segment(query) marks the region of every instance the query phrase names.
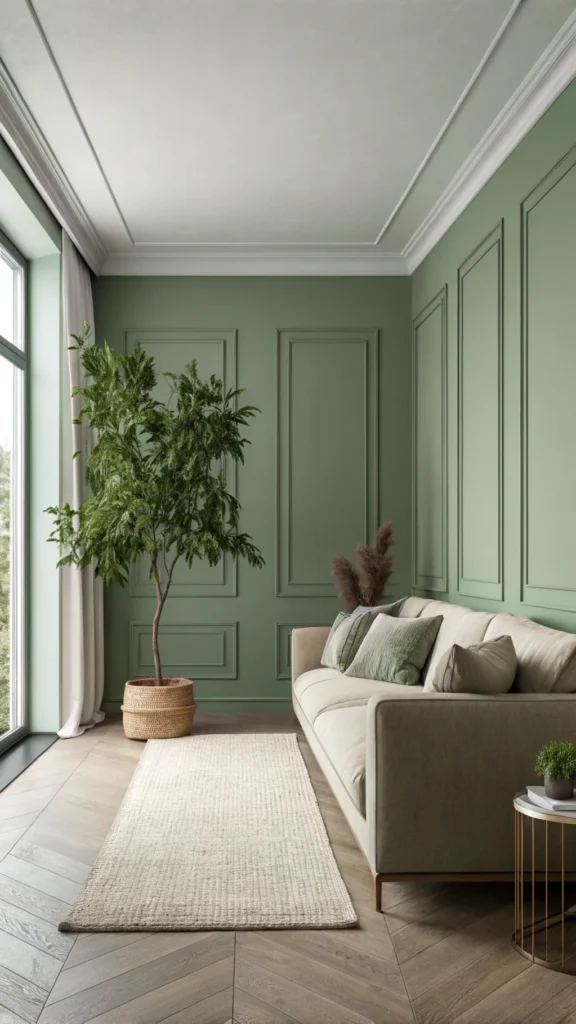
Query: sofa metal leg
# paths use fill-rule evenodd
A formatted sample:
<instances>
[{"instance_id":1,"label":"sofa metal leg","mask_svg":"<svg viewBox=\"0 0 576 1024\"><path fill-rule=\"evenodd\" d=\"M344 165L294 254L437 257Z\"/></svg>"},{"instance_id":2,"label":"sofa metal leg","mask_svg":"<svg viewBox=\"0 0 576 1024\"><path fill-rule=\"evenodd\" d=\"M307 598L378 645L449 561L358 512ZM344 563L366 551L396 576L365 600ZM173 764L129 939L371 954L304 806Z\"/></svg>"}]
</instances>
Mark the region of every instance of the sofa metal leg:
<instances>
[{"instance_id":1,"label":"sofa metal leg","mask_svg":"<svg viewBox=\"0 0 576 1024\"><path fill-rule=\"evenodd\" d=\"M375 885L376 907L376 911L380 913L382 912L382 891L384 875L382 874L377 874L375 877Z\"/></svg>"}]
</instances>

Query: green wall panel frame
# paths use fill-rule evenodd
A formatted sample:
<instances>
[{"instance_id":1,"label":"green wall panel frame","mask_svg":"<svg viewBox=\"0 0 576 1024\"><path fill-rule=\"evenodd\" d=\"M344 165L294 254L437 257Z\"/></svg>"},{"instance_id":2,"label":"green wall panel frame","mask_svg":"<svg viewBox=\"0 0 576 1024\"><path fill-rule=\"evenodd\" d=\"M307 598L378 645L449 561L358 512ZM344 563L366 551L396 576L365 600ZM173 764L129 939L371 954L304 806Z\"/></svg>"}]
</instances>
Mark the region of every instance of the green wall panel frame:
<instances>
[{"instance_id":1,"label":"green wall panel frame","mask_svg":"<svg viewBox=\"0 0 576 1024\"><path fill-rule=\"evenodd\" d=\"M378 330L354 328L347 330L286 329L278 331L277 368L278 418L277 435L277 595L283 597L329 597L335 593L329 570L331 555L351 552L359 541L370 542L377 527L379 511L378 404Z\"/></svg>"},{"instance_id":2,"label":"green wall panel frame","mask_svg":"<svg viewBox=\"0 0 576 1024\"><path fill-rule=\"evenodd\" d=\"M448 601L488 612L508 611L559 629L576 632L576 532L573 526L576 491L574 444L576 436L576 275L576 81L559 96L416 270L412 278L412 305L414 316L447 284L448 474ZM422 530L426 528L426 510L419 502L414 514ZM437 561L442 559L442 539L433 539ZM427 580L420 578L417 593L428 595ZM500 412L497 416L498 366L501 374ZM478 436L479 452L470 435L473 426ZM477 358L480 344L484 362Z\"/></svg>"},{"instance_id":3,"label":"green wall panel frame","mask_svg":"<svg viewBox=\"0 0 576 1024\"><path fill-rule=\"evenodd\" d=\"M447 287L446 284L413 320L413 561L413 587L443 594L448 590L447 422Z\"/></svg>"},{"instance_id":4,"label":"green wall panel frame","mask_svg":"<svg viewBox=\"0 0 576 1024\"><path fill-rule=\"evenodd\" d=\"M523 602L572 612L576 611L576 532L574 528L574 510L576 506L576 478L574 455L576 432L575 384L576 380L576 145L550 171L522 203L522 371L521 375L522 403L521 445L522 449L522 583L521 598Z\"/></svg>"},{"instance_id":5,"label":"green wall panel frame","mask_svg":"<svg viewBox=\"0 0 576 1024\"><path fill-rule=\"evenodd\" d=\"M302 625L331 624L340 604L328 571L331 554L348 551L365 538L365 410L371 435L369 475L370 533L376 526L377 498L382 517L395 523L393 597L403 597L410 589L411 412L410 281L408 277L157 277L103 276L94 281L95 319L98 343L106 339L116 351L125 351L128 343L153 343L160 370L177 370L194 352L192 343L206 338L204 372L220 368L223 350L218 340L226 336L225 353L244 393L241 400L261 410L247 429L246 462L238 467L236 487L242 509L240 527L252 536L267 562L260 571L239 560L236 586L206 586L206 577L179 578L163 614L162 624L238 623L237 678L220 677L203 679L195 675L208 670L192 665L184 672L197 678L196 697L209 710L285 709L291 706L287 640L277 652L277 623ZM309 552L315 581L323 587L302 587L299 597L292 589L277 597L278 487L278 330L294 324L315 340L304 353L305 344L296 344L294 418L292 442L295 512L303 518L293 531L296 573ZM155 602L145 571L130 586L108 588L105 602L106 706L117 709L133 666L129 622L152 624ZM185 636L179 630L160 651L167 658L194 662L199 643L215 645L215 641ZM317 492L314 478L308 491L304 472L310 451L322 474L333 466L332 505ZM150 633L141 635L140 671L151 672ZM336 518L340 532L324 537L337 503ZM340 435L354 444L342 454L334 449ZM320 543L305 543L308 525L320 535ZM324 433L311 427L316 413L325 419ZM343 335L347 341L329 344Z\"/></svg>"},{"instance_id":6,"label":"green wall panel frame","mask_svg":"<svg viewBox=\"0 0 576 1024\"><path fill-rule=\"evenodd\" d=\"M291 658L291 639L293 630L299 628L304 628L314 626L327 626L328 622L319 622L302 621L294 623L276 622L276 679L291 679L291 671L292 667Z\"/></svg>"},{"instance_id":7,"label":"green wall panel frame","mask_svg":"<svg viewBox=\"0 0 576 1024\"><path fill-rule=\"evenodd\" d=\"M502 600L503 594L503 224L502 220L467 258L458 271L458 593L467 596Z\"/></svg>"},{"instance_id":8,"label":"green wall panel frame","mask_svg":"<svg viewBox=\"0 0 576 1024\"><path fill-rule=\"evenodd\" d=\"M126 351L131 351L141 345L149 354L154 356L159 374L165 370L177 372L193 359L197 360L200 374L206 376L213 372L223 379L225 390L237 386L237 368L236 363L237 333L235 329L145 329L130 329L126 331ZM196 562L190 570L182 560L176 565L171 590L172 597L228 597L237 595L237 565L230 556L225 556L216 567L211 567L205 562ZM155 596L155 587L151 580L147 563L142 559L129 572L129 593L133 597ZM236 467L232 461L227 468L229 476L231 493L236 494ZM159 386L159 393L163 398L168 396L167 384L161 382Z\"/></svg>"},{"instance_id":9,"label":"green wall panel frame","mask_svg":"<svg viewBox=\"0 0 576 1024\"><path fill-rule=\"evenodd\" d=\"M225 623L161 624L159 634L163 674L207 680L235 680L238 676L238 623ZM129 622L130 668L133 677L154 675L151 637L153 628L149 622Z\"/></svg>"}]
</instances>

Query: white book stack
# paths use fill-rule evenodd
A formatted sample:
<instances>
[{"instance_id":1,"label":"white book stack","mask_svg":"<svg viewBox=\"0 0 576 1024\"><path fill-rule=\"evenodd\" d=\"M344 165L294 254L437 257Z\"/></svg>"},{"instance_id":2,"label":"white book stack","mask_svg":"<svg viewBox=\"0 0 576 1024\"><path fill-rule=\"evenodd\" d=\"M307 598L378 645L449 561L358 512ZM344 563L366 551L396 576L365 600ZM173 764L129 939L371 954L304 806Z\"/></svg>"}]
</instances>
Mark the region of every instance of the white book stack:
<instances>
[{"instance_id":1,"label":"white book stack","mask_svg":"<svg viewBox=\"0 0 576 1024\"><path fill-rule=\"evenodd\" d=\"M545 794L545 790L543 786L527 786L527 794L530 802L545 810L556 812L567 813L571 812L576 815L576 788L573 792L572 800L559 800L550 798Z\"/></svg>"}]
</instances>

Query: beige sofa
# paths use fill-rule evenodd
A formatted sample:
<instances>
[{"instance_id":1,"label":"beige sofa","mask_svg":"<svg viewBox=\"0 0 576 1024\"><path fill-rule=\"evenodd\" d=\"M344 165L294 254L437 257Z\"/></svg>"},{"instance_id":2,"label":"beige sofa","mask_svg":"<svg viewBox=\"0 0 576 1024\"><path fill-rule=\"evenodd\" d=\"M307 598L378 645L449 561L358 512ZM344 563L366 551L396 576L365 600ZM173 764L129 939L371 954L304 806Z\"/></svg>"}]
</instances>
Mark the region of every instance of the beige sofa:
<instances>
[{"instance_id":1,"label":"beige sofa","mask_svg":"<svg viewBox=\"0 0 576 1024\"><path fill-rule=\"evenodd\" d=\"M576 635L553 630L508 614L490 615L446 603L411 597L401 607L401 617L444 616L421 686L407 686L346 676L333 669L322 668L320 660L329 627L296 628L292 634L293 705L305 735L376 877L377 906L381 906L381 881L466 876L475 879L508 877L513 868L514 838L513 795L535 780L533 765L537 750L551 740L576 740ZM426 691L441 655L455 643L466 646L505 634L512 635L519 664L513 692L494 697ZM566 866L576 868L573 846Z\"/></svg>"}]
</instances>

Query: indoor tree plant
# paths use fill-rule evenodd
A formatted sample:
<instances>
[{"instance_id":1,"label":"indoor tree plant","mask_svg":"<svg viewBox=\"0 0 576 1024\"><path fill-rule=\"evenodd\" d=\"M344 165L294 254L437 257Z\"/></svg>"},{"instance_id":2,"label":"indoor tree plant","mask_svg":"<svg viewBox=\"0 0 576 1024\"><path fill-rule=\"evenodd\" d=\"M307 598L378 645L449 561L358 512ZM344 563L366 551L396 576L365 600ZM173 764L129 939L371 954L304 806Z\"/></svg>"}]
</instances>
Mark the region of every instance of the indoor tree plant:
<instances>
[{"instance_id":1,"label":"indoor tree plant","mask_svg":"<svg viewBox=\"0 0 576 1024\"><path fill-rule=\"evenodd\" d=\"M534 768L537 775L544 777L546 794L549 798L559 800L570 800L573 795L574 781L576 774L576 745L570 742L551 742L539 752Z\"/></svg>"},{"instance_id":2,"label":"indoor tree plant","mask_svg":"<svg viewBox=\"0 0 576 1024\"><path fill-rule=\"evenodd\" d=\"M238 531L239 501L227 490L224 470L225 460L243 461L246 441L239 432L259 410L251 406L236 407L240 390L224 390L222 381L216 375L202 381L193 361L180 373L168 373L171 395L165 404L152 397L158 379L152 358L140 347L123 356L104 345L87 344L91 328L85 324L83 334L72 336L81 353L85 384L73 390L83 401L78 420L89 425L96 441L86 456L86 479L91 496L76 510L68 505L46 509L55 518L50 540L59 543L62 554L58 566L72 564L81 569L91 565L106 584L126 584L130 567L142 556L147 559L156 594L156 608L152 624L152 648L156 676L127 681L123 707L125 734L135 738L179 736L190 731L195 707L191 680L163 677L158 640L160 622L178 559L183 559L189 567L200 557L215 566L225 553L246 558L251 566L262 567L264 559L248 535Z\"/></svg>"}]
</instances>

